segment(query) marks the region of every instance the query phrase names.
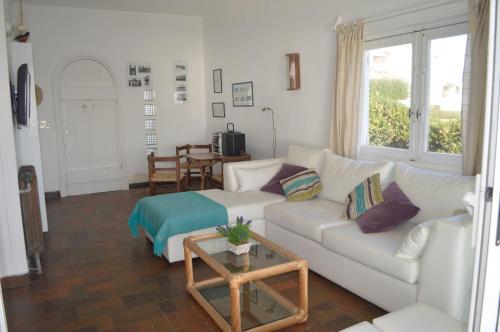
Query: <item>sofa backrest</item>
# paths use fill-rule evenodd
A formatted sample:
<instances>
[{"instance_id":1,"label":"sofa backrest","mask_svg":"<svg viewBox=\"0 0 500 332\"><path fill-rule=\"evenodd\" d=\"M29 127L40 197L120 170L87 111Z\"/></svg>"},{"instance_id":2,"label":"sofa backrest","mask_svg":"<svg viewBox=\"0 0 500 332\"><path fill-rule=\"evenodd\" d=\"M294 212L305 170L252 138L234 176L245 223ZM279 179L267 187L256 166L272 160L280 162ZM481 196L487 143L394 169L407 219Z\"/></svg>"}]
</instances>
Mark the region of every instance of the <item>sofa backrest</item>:
<instances>
[{"instance_id":1,"label":"sofa backrest","mask_svg":"<svg viewBox=\"0 0 500 332\"><path fill-rule=\"evenodd\" d=\"M323 190L319 196L324 199L330 200L342 204L344 204L348 194L360 183L369 177L377 173L381 174L381 184L383 188L393 181L394 175L394 163L390 162L379 162L359 160L355 160L339 156L329 151L325 157L321 173L321 181L323 186Z\"/></svg>"},{"instance_id":2,"label":"sofa backrest","mask_svg":"<svg viewBox=\"0 0 500 332\"><path fill-rule=\"evenodd\" d=\"M466 212L462 199L466 192L474 192L475 181L475 177L471 176L459 176L431 171L413 167L402 163L397 163L396 168L395 181L411 202L422 210L410 221L418 223L440 217L446 217L461 214Z\"/></svg>"},{"instance_id":3,"label":"sofa backrest","mask_svg":"<svg viewBox=\"0 0 500 332\"><path fill-rule=\"evenodd\" d=\"M289 164L296 165L308 168L314 168L318 174L321 174L323 164L326 153L332 152L328 149L324 148L313 148L294 145L290 145L288 151L285 163Z\"/></svg>"}]
</instances>

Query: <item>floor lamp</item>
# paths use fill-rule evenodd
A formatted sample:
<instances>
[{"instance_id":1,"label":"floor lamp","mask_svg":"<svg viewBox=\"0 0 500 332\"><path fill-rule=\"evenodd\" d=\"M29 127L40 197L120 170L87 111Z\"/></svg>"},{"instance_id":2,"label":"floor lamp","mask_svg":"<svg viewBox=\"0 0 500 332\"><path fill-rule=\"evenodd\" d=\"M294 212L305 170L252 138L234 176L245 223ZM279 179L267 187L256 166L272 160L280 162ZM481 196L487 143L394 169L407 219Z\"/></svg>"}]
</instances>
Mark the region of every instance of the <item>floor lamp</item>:
<instances>
[{"instance_id":1,"label":"floor lamp","mask_svg":"<svg viewBox=\"0 0 500 332\"><path fill-rule=\"evenodd\" d=\"M274 110L268 107L264 107L261 112L265 112L270 111L272 115L272 119L273 137L273 158L276 158L276 131L274 115Z\"/></svg>"}]
</instances>

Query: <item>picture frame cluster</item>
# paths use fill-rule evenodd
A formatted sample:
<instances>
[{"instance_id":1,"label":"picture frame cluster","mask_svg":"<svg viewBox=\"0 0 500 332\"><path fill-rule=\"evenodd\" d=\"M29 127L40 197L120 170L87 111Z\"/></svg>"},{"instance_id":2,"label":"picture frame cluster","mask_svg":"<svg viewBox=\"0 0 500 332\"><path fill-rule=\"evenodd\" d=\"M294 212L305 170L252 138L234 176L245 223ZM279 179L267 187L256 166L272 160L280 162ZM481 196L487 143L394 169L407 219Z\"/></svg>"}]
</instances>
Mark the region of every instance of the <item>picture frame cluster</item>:
<instances>
[{"instance_id":1,"label":"picture frame cluster","mask_svg":"<svg viewBox=\"0 0 500 332\"><path fill-rule=\"evenodd\" d=\"M254 107L253 81L247 81L249 82L232 83L232 99L233 107ZM213 94L219 94L223 92L222 69L213 69ZM212 117L223 118L225 117L225 102L213 102L212 105Z\"/></svg>"},{"instance_id":2,"label":"picture frame cluster","mask_svg":"<svg viewBox=\"0 0 500 332\"><path fill-rule=\"evenodd\" d=\"M152 65L150 62L127 62L127 84L129 88L140 88L149 89L153 88Z\"/></svg>"}]
</instances>

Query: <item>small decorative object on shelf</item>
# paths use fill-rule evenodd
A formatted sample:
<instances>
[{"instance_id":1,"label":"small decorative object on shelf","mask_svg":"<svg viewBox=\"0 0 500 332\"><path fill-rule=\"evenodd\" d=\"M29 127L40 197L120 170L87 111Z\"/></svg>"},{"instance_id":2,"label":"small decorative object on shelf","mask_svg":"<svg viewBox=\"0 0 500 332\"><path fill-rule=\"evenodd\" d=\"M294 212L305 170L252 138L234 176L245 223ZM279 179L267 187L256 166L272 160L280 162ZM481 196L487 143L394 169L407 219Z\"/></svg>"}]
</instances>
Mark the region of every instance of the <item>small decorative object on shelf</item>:
<instances>
[{"instance_id":1,"label":"small decorative object on shelf","mask_svg":"<svg viewBox=\"0 0 500 332\"><path fill-rule=\"evenodd\" d=\"M252 243L249 241L251 237L251 233L250 228L251 222L250 220L245 222L243 221L243 217L238 217L235 225L218 226L217 229L220 234L227 238L227 249L237 255L248 253L250 250Z\"/></svg>"},{"instance_id":2,"label":"small decorative object on shelf","mask_svg":"<svg viewBox=\"0 0 500 332\"><path fill-rule=\"evenodd\" d=\"M299 53L293 53L285 55L287 56L288 67L287 80L287 90L299 90L301 86L300 79L300 57Z\"/></svg>"}]
</instances>

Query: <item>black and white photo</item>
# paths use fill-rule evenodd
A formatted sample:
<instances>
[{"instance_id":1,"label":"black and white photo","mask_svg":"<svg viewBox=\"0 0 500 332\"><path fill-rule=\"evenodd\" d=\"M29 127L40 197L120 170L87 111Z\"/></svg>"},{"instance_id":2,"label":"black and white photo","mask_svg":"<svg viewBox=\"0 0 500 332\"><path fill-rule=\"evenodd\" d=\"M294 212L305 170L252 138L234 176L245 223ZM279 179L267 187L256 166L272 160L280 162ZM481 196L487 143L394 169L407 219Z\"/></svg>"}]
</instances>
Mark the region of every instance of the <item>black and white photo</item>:
<instances>
[{"instance_id":1,"label":"black and white photo","mask_svg":"<svg viewBox=\"0 0 500 332\"><path fill-rule=\"evenodd\" d=\"M135 64L129 64L128 69L129 72L129 76L136 76L137 74L137 68Z\"/></svg>"},{"instance_id":2,"label":"black and white photo","mask_svg":"<svg viewBox=\"0 0 500 332\"><path fill-rule=\"evenodd\" d=\"M140 87L142 86L142 82L140 78L130 78L128 82L128 86L131 87Z\"/></svg>"},{"instance_id":3,"label":"black and white photo","mask_svg":"<svg viewBox=\"0 0 500 332\"><path fill-rule=\"evenodd\" d=\"M150 66L146 64L141 64L139 65L138 66L138 72L140 73L147 74L151 74L151 66Z\"/></svg>"}]
</instances>

